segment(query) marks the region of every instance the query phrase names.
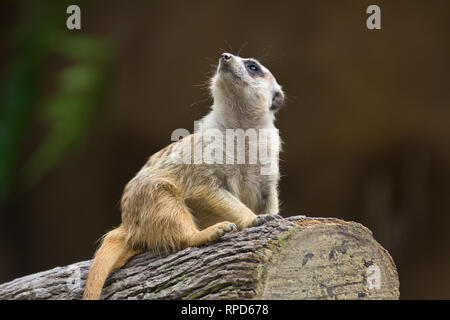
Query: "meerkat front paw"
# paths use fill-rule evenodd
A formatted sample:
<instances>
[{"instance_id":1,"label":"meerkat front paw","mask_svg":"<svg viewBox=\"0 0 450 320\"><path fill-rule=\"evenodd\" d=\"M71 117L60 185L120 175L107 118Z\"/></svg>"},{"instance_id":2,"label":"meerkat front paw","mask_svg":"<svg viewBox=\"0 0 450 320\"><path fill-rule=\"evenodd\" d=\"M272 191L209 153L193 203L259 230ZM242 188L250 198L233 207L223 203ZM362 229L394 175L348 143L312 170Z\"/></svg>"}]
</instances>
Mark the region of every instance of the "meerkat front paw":
<instances>
[{"instance_id":1,"label":"meerkat front paw","mask_svg":"<svg viewBox=\"0 0 450 320\"><path fill-rule=\"evenodd\" d=\"M228 233L235 232L238 230L236 224L228 222L222 222L215 225L215 231L212 233L210 242L211 241L214 241L222 237L226 234Z\"/></svg>"},{"instance_id":2,"label":"meerkat front paw","mask_svg":"<svg viewBox=\"0 0 450 320\"><path fill-rule=\"evenodd\" d=\"M253 221L251 225L252 227L261 225L267 222L277 219L282 219L282 217L280 215L276 214L268 214L266 215L260 215L256 217Z\"/></svg>"}]
</instances>

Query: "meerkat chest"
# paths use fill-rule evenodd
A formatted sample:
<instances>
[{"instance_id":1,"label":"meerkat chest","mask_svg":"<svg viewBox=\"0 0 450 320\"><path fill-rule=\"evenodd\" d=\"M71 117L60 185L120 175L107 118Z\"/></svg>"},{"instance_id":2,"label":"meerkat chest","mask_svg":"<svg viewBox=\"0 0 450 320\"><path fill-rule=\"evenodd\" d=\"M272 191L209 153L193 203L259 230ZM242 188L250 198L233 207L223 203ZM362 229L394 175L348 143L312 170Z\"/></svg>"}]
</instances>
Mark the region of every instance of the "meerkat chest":
<instances>
[{"instance_id":1,"label":"meerkat chest","mask_svg":"<svg viewBox=\"0 0 450 320\"><path fill-rule=\"evenodd\" d=\"M256 213L260 210L265 199L274 185L278 184L279 174L279 162L280 140L277 129L267 130L264 135L260 135L257 146L257 151L258 157L255 164L238 164L230 167L226 174L227 178L227 188L247 206ZM251 147L246 145L246 151L251 151Z\"/></svg>"},{"instance_id":2,"label":"meerkat chest","mask_svg":"<svg viewBox=\"0 0 450 320\"><path fill-rule=\"evenodd\" d=\"M247 167L241 166L243 167L234 168L227 177L227 189L249 208L254 212L257 213L261 207L263 200L270 190L270 185L273 183L277 183L271 177L259 175L259 167L245 166Z\"/></svg>"}]
</instances>

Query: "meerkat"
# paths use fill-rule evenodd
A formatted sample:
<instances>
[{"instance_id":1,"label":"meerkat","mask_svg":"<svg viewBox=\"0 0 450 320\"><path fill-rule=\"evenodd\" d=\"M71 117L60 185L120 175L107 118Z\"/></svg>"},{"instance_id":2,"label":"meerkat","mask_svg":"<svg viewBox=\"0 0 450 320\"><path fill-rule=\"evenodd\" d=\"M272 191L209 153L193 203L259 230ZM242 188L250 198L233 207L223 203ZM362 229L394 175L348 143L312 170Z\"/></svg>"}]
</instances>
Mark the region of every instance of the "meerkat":
<instances>
[{"instance_id":1,"label":"meerkat","mask_svg":"<svg viewBox=\"0 0 450 320\"><path fill-rule=\"evenodd\" d=\"M99 299L105 281L110 274L121 267L134 255L146 251L171 253L192 246L200 246L216 240L228 232L232 232L279 218L278 183L279 179L278 156L280 149L280 140L278 132L274 124L275 114L284 104L285 94L270 71L254 59L241 57L228 53L223 53L220 57L217 69L209 84L213 102L210 113L201 120L202 129L175 142L153 155L138 173L125 187L121 201L122 224L102 237L102 242L95 254L86 283L83 299ZM261 174L261 163L252 164L206 163L181 163L173 160L173 154L179 154L187 145L194 146L206 143L201 139L195 139L209 128L224 133L229 129L269 129L272 133L267 140L270 150L275 156L271 159L274 170L268 174ZM250 146L246 143L245 147L247 151Z\"/></svg>"}]
</instances>

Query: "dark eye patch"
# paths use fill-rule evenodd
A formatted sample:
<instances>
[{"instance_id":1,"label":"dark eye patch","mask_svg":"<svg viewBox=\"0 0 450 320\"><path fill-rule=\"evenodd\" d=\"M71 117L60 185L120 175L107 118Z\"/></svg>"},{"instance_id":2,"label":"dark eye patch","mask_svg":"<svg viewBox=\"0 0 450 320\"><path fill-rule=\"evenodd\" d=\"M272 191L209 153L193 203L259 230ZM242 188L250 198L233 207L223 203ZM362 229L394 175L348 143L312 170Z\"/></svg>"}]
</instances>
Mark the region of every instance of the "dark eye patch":
<instances>
[{"instance_id":1,"label":"dark eye patch","mask_svg":"<svg viewBox=\"0 0 450 320\"><path fill-rule=\"evenodd\" d=\"M248 73L253 77L258 76L263 76L264 74L261 68L261 67L256 61L249 59L244 62L244 64Z\"/></svg>"}]
</instances>

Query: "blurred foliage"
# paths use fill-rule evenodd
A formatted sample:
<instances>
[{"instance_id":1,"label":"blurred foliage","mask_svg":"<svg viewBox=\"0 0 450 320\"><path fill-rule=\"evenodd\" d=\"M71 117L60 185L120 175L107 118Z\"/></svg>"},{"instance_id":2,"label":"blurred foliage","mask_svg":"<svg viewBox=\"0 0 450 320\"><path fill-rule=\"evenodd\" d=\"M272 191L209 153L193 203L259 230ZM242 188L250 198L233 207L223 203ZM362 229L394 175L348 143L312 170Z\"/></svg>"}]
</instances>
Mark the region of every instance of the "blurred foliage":
<instances>
[{"instance_id":1,"label":"blurred foliage","mask_svg":"<svg viewBox=\"0 0 450 320\"><path fill-rule=\"evenodd\" d=\"M108 43L82 35L81 31L71 31L66 28L66 9L70 2L46 0L37 2L23 1L14 1L18 14L18 21L9 41L13 49L13 56L9 64L5 75L1 78L0 98L0 204L4 204L10 199L13 188L27 190L32 187L80 143L89 131L103 93L111 58L112 49ZM46 129L45 135L31 155L29 159L21 159L21 149L32 133L33 119L38 119ZM57 81L57 88L46 96L42 94L42 78L54 58L69 62L56 69L57 73L49 75Z\"/></svg>"}]
</instances>

